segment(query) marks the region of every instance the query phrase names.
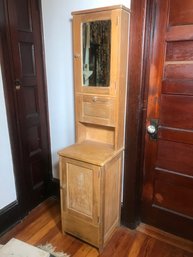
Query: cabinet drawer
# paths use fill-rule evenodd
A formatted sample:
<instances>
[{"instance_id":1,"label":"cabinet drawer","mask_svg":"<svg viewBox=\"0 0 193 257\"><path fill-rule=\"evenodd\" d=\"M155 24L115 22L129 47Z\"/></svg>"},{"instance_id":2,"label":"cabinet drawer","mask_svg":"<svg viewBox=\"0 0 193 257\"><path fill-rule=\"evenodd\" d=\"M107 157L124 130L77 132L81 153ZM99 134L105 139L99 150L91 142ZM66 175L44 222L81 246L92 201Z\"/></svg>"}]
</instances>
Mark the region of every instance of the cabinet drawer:
<instances>
[{"instance_id":1,"label":"cabinet drawer","mask_svg":"<svg viewBox=\"0 0 193 257\"><path fill-rule=\"evenodd\" d=\"M78 101L80 108L80 121L89 123L103 125L110 126L114 126L115 124L115 98L97 96L85 95L80 95L79 97L78 95L79 101Z\"/></svg>"}]
</instances>

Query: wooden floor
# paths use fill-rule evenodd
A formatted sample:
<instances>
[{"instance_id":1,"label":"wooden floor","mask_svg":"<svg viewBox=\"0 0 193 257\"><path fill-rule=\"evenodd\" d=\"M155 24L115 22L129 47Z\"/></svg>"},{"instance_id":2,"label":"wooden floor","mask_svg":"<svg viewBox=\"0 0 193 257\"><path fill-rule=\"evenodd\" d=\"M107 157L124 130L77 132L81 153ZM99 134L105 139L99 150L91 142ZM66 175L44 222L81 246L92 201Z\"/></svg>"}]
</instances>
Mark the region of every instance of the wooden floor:
<instances>
[{"instance_id":1,"label":"wooden floor","mask_svg":"<svg viewBox=\"0 0 193 257\"><path fill-rule=\"evenodd\" d=\"M155 229L148 229L145 225L141 225L137 230L132 230L122 227L117 230L101 254L98 253L97 249L69 235L64 235L61 233L60 214L59 202L52 198L37 207L20 223L0 238L0 244L4 244L13 237L19 239L36 246L36 245L50 243L55 246L57 251L63 251L71 255L71 257L149 257L193 257L193 243L176 237L171 236L166 233L159 233L159 231Z\"/></svg>"}]
</instances>

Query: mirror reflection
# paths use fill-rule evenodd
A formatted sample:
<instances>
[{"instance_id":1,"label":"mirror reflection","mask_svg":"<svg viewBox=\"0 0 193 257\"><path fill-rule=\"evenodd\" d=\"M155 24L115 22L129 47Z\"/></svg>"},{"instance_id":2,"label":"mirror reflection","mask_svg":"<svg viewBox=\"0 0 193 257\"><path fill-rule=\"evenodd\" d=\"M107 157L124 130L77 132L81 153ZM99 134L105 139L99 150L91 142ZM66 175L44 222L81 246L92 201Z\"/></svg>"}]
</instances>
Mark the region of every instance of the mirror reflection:
<instances>
[{"instance_id":1,"label":"mirror reflection","mask_svg":"<svg viewBox=\"0 0 193 257\"><path fill-rule=\"evenodd\" d=\"M83 46L82 52L83 60L82 59L83 66L82 64L83 69L82 73L83 79L83 86L105 87L109 87L110 77L110 65L111 31L111 20L103 20L101 21L96 21L84 23L82 25L82 48Z\"/></svg>"}]
</instances>

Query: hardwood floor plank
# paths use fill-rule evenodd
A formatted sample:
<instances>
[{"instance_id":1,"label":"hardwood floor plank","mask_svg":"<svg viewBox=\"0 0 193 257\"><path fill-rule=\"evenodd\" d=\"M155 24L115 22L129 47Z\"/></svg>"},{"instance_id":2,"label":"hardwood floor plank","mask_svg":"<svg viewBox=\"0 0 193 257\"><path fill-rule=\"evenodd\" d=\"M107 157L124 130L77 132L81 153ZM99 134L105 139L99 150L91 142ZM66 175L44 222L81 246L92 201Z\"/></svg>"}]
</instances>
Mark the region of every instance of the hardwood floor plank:
<instances>
[{"instance_id":1,"label":"hardwood floor plank","mask_svg":"<svg viewBox=\"0 0 193 257\"><path fill-rule=\"evenodd\" d=\"M87 256L90 251L92 248L91 246L84 244L79 248L79 250L72 256L75 257L83 257Z\"/></svg>"},{"instance_id":2,"label":"hardwood floor plank","mask_svg":"<svg viewBox=\"0 0 193 257\"><path fill-rule=\"evenodd\" d=\"M130 230L124 227L118 228L101 253L99 253L97 249L68 234L63 234L61 229L60 208L60 203L56 199L50 198L49 200L43 203L32 211L25 219L0 238L0 243L4 244L13 237L19 239L36 246L42 244L50 243L54 246L56 251L62 251L68 253L72 257L193 257L193 242L182 239L161 231L158 229L152 228L142 225L136 230Z\"/></svg>"},{"instance_id":3,"label":"hardwood floor plank","mask_svg":"<svg viewBox=\"0 0 193 257\"><path fill-rule=\"evenodd\" d=\"M57 216L53 218L51 217L54 217L49 215L43 216L37 219L26 227L21 231L18 234L17 232L17 237L21 240L30 240L33 234L34 235L38 234L38 235L40 238L43 237L44 234L42 233L45 233L44 230L48 231L48 227L50 229L55 226L56 226L57 222L61 221L60 220L60 216L58 215L58 211L56 211L55 216L57 213ZM46 229L45 227L46 225Z\"/></svg>"},{"instance_id":4,"label":"hardwood floor plank","mask_svg":"<svg viewBox=\"0 0 193 257\"><path fill-rule=\"evenodd\" d=\"M77 240L73 240L72 244L70 246L67 250L67 253L74 257L74 256L78 250L79 250L83 243L81 241Z\"/></svg>"},{"instance_id":5,"label":"hardwood floor plank","mask_svg":"<svg viewBox=\"0 0 193 257\"><path fill-rule=\"evenodd\" d=\"M104 249L100 256L101 257L108 257L110 256L115 257L119 256L123 257L127 257L128 255L129 250L131 247L133 243L133 241L135 237L135 232L129 230L126 228L123 227L119 228L113 236L110 241Z\"/></svg>"},{"instance_id":6,"label":"hardwood floor plank","mask_svg":"<svg viewBox=\"0 0 193 257\"><path fill-rule=\"evenodd\" d=\"M49 200L44 201L44 203L39 205L34 209L21 221L16 226L11 229L5 234L1 237L0 238L0 244L4 244L21 231L29 227L27 226L37 220L43 213L44 216L46 211L47 212L53 205L55 208L59 208L57 204L56 206L56 199L51 200L51 198L47 199Z\"/></svg>"},{"instance_id":7,"label":"hardwood floor plank","mask_svg":"<svg viewBox=\"0 0 193 257\"><path fill-rule=\"evenodd\" d=\"M97 249L93 248L92 247L86 256L87 257L98 257L99 255L99 251L98 253Z\"/></svg>"},{"instance_id":8,"label":"hardwood floor plank","mask_svg":"<svg viewBox=\"0 0 193 257\"><path fill-rule=\"evenodd\" d=\"M67 253L72 255L76 250L77 249L80 247L81 243L74 238L70 236L66 235L64 236L60 231L60 234L58 234L52 239L48 242L51 243L55 248L56 246L56 251L62 251L67 252Z\"/></svg>"},{"instance_id":9,"label":"hardwood floor plank","mask_svg":"<svg viewBox=\"0 0 193 257\"><path fill-rule=\"evenodd\" d=\"M129 250L129 253L127 257L138 257L141 249L141 247L144 243L147 238L145 235L138 233L140 234L137 234L135 239L132 245Z\"/></svg>"},{"instance_id":10,"label":"hardwood floor plank","mask_svg":"<svg viewBox=\"0 0 193 257\"><path fill-rule=\"evenodd\" d=\"M46 226L41 227L41 229L40 230L35 232L34 230L35 233L29 237L27 241L29 244L36 245L38 241L47 234L48 230L50 230L56 226L56 223L58 219L58 222L60 218L58 215L57 219L55 219L50 221L46 224ZM25 235L23 235L23 236L19 238L19 239L24 241L25 239Z\"/></svg>"},{"instance_id":11,"label":"hardwood floor plank","mask_svg":"<svg viewBox=\"0 0 193 257\"><path fill-rule=\"evenodd\" d=\"M143 243L141 244L139 253L137 257L142 257L145 255L143 254L147 254L144 256L154 256L153 253L153 251L155 243L155 239L150 237L146 237ZM159 254L159 252L157 252L156 257L158 256L160 257Z\"/></svg>"}]
</instances>

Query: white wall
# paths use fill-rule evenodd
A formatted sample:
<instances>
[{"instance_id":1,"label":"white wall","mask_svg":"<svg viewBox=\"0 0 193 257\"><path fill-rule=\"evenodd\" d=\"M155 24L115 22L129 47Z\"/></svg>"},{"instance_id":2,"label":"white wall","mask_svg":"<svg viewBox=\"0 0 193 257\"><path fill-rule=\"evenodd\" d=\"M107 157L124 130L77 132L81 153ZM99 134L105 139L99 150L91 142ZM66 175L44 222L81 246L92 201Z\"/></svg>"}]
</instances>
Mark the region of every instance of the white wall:
<instances>
[{"instance_id":1,"label":"white wall","mask_svg":"<svg viewBox=\"0 0 193 257\"><path fill-rule=\"evenodd\" d=\"M14 177L13 172L13 168L11 152L10 145L8 130L6 114L4 96L2 78L1 69L1 65L0 67L0 209L1 209L7 205L15 200L16 200L16 194Z\"/></svg>"},{"instance_id":2,"label":"white wall","mask_svg":"<svg viewBox=\"0 0 193 257\"><path fill-rule=\"evenodd\" d=\"M74 143L74 110L73 87L73 66L72 62L73 58L72 51L72 20L71 12L80 10L122 4L130 8L130 0L94 0L96 1L88 0L81 1L79 0L42 0L43 22L45 46L46 67L47 73L48 97L50 119L51 139L52 162L53 168L53 173L54 177L58 177L58 160L57 151L73 143Z\"/></svg>"}]
</instances>

